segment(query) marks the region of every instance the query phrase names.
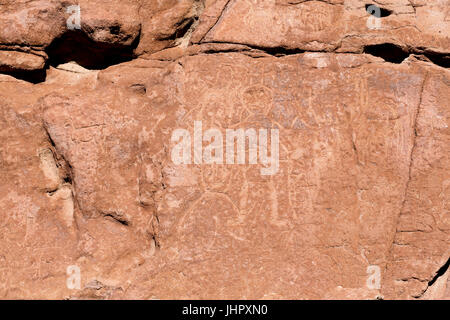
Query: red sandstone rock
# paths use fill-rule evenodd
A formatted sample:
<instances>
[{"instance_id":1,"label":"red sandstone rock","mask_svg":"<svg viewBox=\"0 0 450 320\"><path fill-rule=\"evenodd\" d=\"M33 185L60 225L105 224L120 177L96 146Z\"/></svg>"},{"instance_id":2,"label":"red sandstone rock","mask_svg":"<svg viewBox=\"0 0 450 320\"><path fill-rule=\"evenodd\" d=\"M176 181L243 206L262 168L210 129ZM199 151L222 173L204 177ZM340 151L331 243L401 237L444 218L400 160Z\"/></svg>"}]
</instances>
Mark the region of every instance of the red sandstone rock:
<instances>
[{"instance_id":1,"label":"red sandstone rock","mask_svg":"<svg viewBox=\"0 0 450 320\"><path fill-rule=\"evenodd\" d=\"M69 1L0 1L0 74L0 199L1 224L0 267L0 298L191 299L429 299L450 298L448 262L450 255L450 148L449 1L378 1L383 17L371 18L362 0L310 1L253 0L113 1L80 1L80 29L67 29ZM252 150L246 149L244 164L227 164L226 130L251 129L267 131L271 142L278 141L279 154L273 174L263 175L260 145L253 165L249 159ZM202 122L201 138L212 128L221 133L224 163L209 164L190 153L192 164L177 164L173 151L179 141L172 136L177 129L190 135L189 151L194 147L196 121ZM69 285L73 270L80 270L79 287ZM208 141L199 148L207 155ZM278 129L279 140L269 133Z\"/></svg>"}]
</instances>

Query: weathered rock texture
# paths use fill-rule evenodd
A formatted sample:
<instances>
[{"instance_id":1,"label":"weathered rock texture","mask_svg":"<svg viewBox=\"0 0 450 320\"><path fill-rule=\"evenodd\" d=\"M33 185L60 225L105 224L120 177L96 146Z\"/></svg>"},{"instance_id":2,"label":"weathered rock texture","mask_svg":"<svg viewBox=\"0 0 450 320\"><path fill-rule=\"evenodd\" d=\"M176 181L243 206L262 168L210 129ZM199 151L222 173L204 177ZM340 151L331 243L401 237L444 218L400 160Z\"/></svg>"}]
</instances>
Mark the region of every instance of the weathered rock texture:
<instances>
[{"instance_id":1,"label":"weathered rock texture","mask_svg":"<svg viewBox=\"0 0 450 320\"><path fill-rule=\"evenodd\" d=\"M380 19L365 11L372 1L348 0L79 0L0 0L0 298L39 298L162 299L166 298L331 299L427 299L450 298L450 70L450 0L379 0ZM194 121L202 120L204 129L279 129L279 168L275 175L260 175L261 165L202 164L176 165L171 158L173 130L193 130ZM67 7L79 4L81 9L81 29L67 29ZM81 288L67 286L68 266L80 267ZM368 285L373 267L380 271L380 287Z\"/></svg>"}]
</instances>

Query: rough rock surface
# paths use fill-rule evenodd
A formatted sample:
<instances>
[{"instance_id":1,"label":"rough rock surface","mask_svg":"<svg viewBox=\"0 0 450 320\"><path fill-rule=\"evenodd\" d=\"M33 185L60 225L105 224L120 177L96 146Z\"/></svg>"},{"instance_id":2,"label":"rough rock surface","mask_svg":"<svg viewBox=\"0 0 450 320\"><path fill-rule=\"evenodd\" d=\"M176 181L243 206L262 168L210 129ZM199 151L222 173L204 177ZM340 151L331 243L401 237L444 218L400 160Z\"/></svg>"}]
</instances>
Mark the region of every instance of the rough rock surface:
<instances>
[{"instance_id":1,"label":"rough rock surface","mask_svg":"<svg viewBox=\"0 0 450 320\"><path fill-rule=\"evenodd\" d=\"M378 0L374 8L371 1L349 0L79 0L0 0L0 298L121 299L207 298L212 299L450 299L450 0ZM178 164L173 161L174 130L187 129L194 139L194 121L202 121L203 133L214 127L225 136L227 129L279 130L279 165L274 175L261 175L262 164L207 164ZM70 6L80 5L80 28L69 28ZM70 286L74 266L79 272L79 286ZM381 17L370 15L378 10Z\"/></svg>"}]
</instances>

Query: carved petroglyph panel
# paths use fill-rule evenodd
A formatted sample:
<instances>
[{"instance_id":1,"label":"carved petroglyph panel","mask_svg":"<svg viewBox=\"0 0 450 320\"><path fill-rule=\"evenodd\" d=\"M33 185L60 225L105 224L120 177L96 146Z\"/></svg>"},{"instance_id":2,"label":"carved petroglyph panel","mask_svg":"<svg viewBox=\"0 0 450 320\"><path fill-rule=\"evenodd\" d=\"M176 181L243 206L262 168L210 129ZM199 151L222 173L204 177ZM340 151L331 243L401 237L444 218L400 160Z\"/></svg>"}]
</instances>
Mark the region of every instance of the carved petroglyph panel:
<instances>
[{"instance_id":1,"label":"carved petroglyph panel","mask_svg":"<svg viewBox=\"0 0 450 320\"><path fill-rule=\"evenodd\" d=\"M258 165L194 164L177 166L169 161L163 167L167 188L157 213L161 220L161 244L171 252L172 259L184 261L199 257L215 259L223 251L231 261L238 261L237 252L250 248L258 252L269 252L275 243L294 256L294 248L320 256L320 263L306 256L292 264L300 271L303 264L317 263L318 272L337 265L341 271L341 278L325 277L326 286L347 292L345 288L337 288L341 284L367 292L367 266L378 265L383 274L396 220L403 199L414 134L413 128L424 78L422 70L403 66L395 70L379 65L368 65L344 55L308 53L279 59L254 59L238 54L221 55L220 59L205 55L183 58L183 97L178 108L175 127L185 129L193 136L195 121L202 121L203 131L216 127L224 135L226 129L275 128L280 130L278 172L272 176L261 176ZM305 282L313 281L313 276L300 273L290 278L288 272L281 277L282 281ZM251 279L249 272L255 265L250 262L242 272ZM355 260L350 269L342 256ZM223 260L201 264L218 266ZM289 290L279 290L278 294L289 296ZM309 293L311 298L318 294L320 290ZM379 289L373 289L373 295L379 294ZM356 67L341 67L349 63Z\"/></svg>"},{"instance_id":2,"label":"carved petroglyph panel","mask_svg":"<svg viewBox=\"0 0 450 320\"><path fill-rule=\"evenodd\" d=\"M310 1L298 3L290 3L290 5L276 1L237 0L229 3L218 22L205 37L204 41L213 41L243 43L264 46L276 39L282 46L293 47L295 43L304 42L325 47L330 46L325 43L337 41L340 33L345 28L342 22L343 14L343 6L338 4L331 4L320 1Z\"/></svg>"}]
</instances>

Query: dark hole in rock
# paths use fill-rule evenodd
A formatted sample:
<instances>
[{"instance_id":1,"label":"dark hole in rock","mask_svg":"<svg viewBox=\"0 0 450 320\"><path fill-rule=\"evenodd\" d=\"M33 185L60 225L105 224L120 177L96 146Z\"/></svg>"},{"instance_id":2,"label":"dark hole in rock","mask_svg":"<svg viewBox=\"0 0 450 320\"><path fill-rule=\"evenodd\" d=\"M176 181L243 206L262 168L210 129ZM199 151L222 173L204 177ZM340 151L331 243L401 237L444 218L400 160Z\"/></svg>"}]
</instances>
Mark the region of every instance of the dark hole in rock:
<instances>
[{"instance_id":1,"label":"dark hole in rock","mask_svg":"<svg viewBox=\"0 0 450 320\"><path fill-rule=\"evenodd\" d=\"M46 50L49 57L48 64L55 67L66 62L74 61L84 68L97 70L106 68L112 65L132 60L135 57L134 50L137 46L139 39L139 35L131 46L122 46L105 43L95 42L82 32L78 30L69 31L60 37L54 40ZM116 28L111 27L116 31L121 30Z\"/></svg>"},{"instance_id":2,"label":"dark hole in rock","mask_svg":"<svg viewBox=\"0 0 450 320\"><path fill-rule=\"evenodd\" d=\"M45 69L37 70L32 70L30 71L26 70L4 69L0 69L0 73L3 74L9 75L17 79L26 81L35 84L45 81L46 77L46 71Z\"/></svg>"},{"instance_id":3,"label":"dark hole in rock","mask_svg":"<svg viewBox=\"0 0 450 320\"><path fill-rule=\"evenodd\" d=\"M441 54L433 52L424 52L424 54L430 61L439 66L446 68L450 68L450 55L448 54Z\"/></svg>"},{"instance_id":4,"label":"dark hole in rock","mask_svg":"<svg viewBox=\"0 0 450 320\"><path fill-rule=\"evenodd\" d=\"M109 30L111 34L115 34L116 35L120 33L120 26L118 25L112 25L114 26L110 26L109 29Z\"/></svg>"},{"instance_id":5,"label":"dark hole in rock","mask_svg":"<svg viewBox=\"0 0 450 320\"><path fill-rule=\"evenodd\" d=\"M363 52L375 56L379 57L385 60L385 61L398 64L402 62L409 56L409 52L406 51L399 46L389 43L382 43L384 44L369 45L365 46Z\"/></svg>"}]
</instances>

